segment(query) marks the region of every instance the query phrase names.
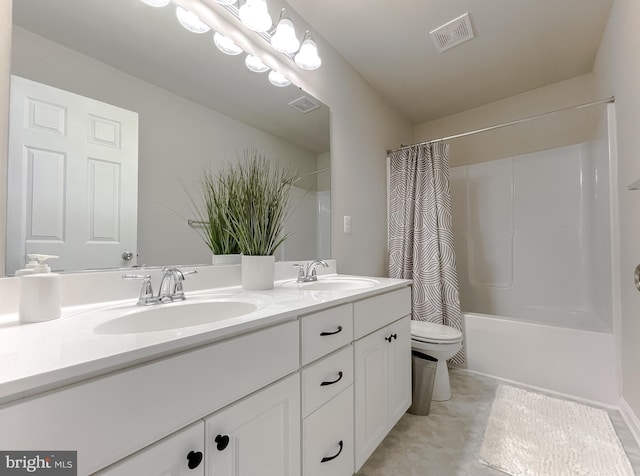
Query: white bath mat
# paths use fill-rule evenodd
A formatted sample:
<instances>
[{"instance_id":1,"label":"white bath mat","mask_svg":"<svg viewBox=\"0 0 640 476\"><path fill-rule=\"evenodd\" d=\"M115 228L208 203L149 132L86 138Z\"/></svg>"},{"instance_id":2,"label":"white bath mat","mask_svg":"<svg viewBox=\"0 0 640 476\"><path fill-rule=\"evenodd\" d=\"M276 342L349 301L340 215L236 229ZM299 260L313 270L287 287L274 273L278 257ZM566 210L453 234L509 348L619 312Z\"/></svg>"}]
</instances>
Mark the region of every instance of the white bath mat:
<instances>
[{"instance_id":1,"label":"white bath mat","mask_svg":"<svg viewBox=\"0 0 640 476\"><path fill-rule=\"evenodd\" d=\"M606 412L602 410L501 384L497 389L480 452L480 462L511 475L546 476L588 476L633 476L634 472Z\"/></svg>"}]
</instances>

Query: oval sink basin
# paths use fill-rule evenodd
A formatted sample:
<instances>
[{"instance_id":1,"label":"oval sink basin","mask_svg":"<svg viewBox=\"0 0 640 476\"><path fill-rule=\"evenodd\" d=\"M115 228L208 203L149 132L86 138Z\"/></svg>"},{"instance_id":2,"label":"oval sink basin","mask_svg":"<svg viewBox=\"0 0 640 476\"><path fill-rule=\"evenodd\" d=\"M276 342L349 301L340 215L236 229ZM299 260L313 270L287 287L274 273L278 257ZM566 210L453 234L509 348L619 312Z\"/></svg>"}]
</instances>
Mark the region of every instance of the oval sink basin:
<instances>
[{"instance_id":1,"label":"oval sink basin","mask_svg":"<svg viewBox=\"0 0 640 476\"><path fill-rule=\"evenodd\" d=\"M94 328L94 332L101 334L127 334L160 331L190 327L241 316L252 312L259 308L256 304L249 302L226 300L219 300L215 301L185 301L174 303L153 305L148 307L138 307L124 315L102 323Z\"/></svg>"},{"instance_id":2,"label":"oval sink basin","mask_svg":"<svg viewBox=\"0 0 640 476\"><path fill-rule=\"evenodd\" d=\"M285 283L285 287L294 287L301 290L318 291L343 291L368 288L374 286L379 283L375 279L343 277L319 277L317 281L315 281L304 283L291 282Z\"/></svg>"}]
</instances>

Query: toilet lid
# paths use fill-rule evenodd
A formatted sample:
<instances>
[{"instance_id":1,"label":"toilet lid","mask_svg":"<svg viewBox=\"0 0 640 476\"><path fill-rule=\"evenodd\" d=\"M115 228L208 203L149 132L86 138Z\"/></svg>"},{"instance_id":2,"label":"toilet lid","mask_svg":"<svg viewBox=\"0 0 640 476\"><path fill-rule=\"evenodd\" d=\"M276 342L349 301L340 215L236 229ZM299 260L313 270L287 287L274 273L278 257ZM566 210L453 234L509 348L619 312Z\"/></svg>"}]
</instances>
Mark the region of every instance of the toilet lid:
<instances>
[{"instance_id":1,"label":"toilet lid","mask_svg":"<svg viewBox=\"0 0 640 476\"><path fill-rule=\"evenodd\" d=\"M443 325L422 321L411 320L411 331L412 339L423 341L452 342L460 340L462 337L462 332L459 330L449 326Z\"/></svg>"}]
</instances>

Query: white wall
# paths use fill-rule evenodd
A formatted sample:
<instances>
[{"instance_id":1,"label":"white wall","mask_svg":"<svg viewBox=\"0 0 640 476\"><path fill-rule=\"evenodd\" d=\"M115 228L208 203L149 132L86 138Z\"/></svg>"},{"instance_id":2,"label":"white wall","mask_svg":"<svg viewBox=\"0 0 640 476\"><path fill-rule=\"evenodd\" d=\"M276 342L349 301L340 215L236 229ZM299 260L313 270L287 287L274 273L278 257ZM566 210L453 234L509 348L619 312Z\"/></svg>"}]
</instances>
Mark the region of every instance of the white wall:
<instances>
[{"instance_id":1,"label":"white wall","mask_svg":"<svg viewBox=\"0 0 640 476\"><path fill-rule=\"evenodd\" d=\"M138 263L149 265L210 263L210 252L194 231L188 228L183 218L194 218L194 214L189 210L187 197L180 185L180 180L189 187L194 198L198 197L199 178L203 169L210 167L215 170L228 161L235 161L237 153L248 147L252 147L284 162L294 162L300 173L316 170L316 156L296 146L159 88L20 28L15 28L13 38L13 56L12 73L30 79L137 112L139 117ZM299 240L292 238L290 246L296 252L289 259L314 258L317 241L305 239L303 235L315 226L315 219L309 219L307 223L301 223Z\"/></svg>"},{"instance_id":2,"label":"white wall","mask_svg":"<svg viewBox=\"0 0 640 476\"><path fill-rule=\"evenodd\" d=\"M591 138L604 106L600 106L591 109L564 113L553 117L504 128L451 141L450 158L452 166L470 164L587 141ZM557 83L453 115L415 126L415 141L428 140L474 130L535 115L595 100L596 96L594 80L592 74L588 74Z\"/></svg>"},{"instance_id":3,"label":"white wall","mask_svg":"<svg viewBox=\"0 0 640 476\"><path fill-rule=\"evenodd\" d=\"M5 268L4 256L5 242L4 224L6 220L6 186L7 180L6 171L6 162L8 134L9 87L10 83L9 75L11 51L12 17L11 13L12 9L12 3L8 1L0 2L0 276L3 276L3 271Z\"/></svg>"},{"instance_id":4,"label":"white wall","mask_svg":"<svg viewBox=\"0 0 640 476\"><path fill-rule=\"evenodd\" d=\"M593 73L599 95L616 95L616 110L618 160L618 174L617 178L620 226L619 259L619 276L621 287L620 303L621 315L621 353L623 396L625 402L635 415L636 426L640 421L640 374L640 295L633 285L633 269L640 261L640 247L637 240L640 235L640 191L628 191L626 186L640 177L640 76L640 31L637 25L640 14L640 3L636 0L615 0L596 60ZM640 433L636 433L636 437L640 438Z\"/></svg>"}]
</instances>

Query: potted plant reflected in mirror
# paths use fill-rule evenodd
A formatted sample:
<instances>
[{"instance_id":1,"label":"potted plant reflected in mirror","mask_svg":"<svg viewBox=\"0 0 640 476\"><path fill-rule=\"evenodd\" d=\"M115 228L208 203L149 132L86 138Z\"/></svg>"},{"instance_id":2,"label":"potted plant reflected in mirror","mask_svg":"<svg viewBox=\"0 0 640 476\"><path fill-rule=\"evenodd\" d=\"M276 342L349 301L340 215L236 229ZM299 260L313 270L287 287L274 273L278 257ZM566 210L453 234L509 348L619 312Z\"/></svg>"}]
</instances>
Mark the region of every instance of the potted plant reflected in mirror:
<instances>
[{"instance_id":1,"label":"potted plant reflected in mirror","mask_svg":"<svg viewBox=\"0 0 640 476\"><path fill-rule=\"evenodd\" d=\"M275 251L290 235L284 232L285 223L290 211L290 194L297 175L294 171L269 160L254 149L244 151L244 156L234 165L227 168L220 178L227 190L229 198L229 211L225 216L227 223L226 228L237 243L242 256L242 288L250 290L261 290L274 288Z\"/></svg>"},{"instance_id":2,"label":"potted plant reflected in mirror","mask_svg":"<svg viewBox=\"0 0 640 476\"><path fill-rule=\"evenodd\" d=\"M216 265L227 264L240 264L241 258L238 243L228 229L228 220L226 216L229 212L232 198L229 194L229 188L225 186L223 177L215 174L210 170L206 170L200 182L200 204L193 198L187 188L183 185L185 191L189 197L196 220L193 227L205 243L212 253L212 264Z\"/></svg>"}]
</instances>

